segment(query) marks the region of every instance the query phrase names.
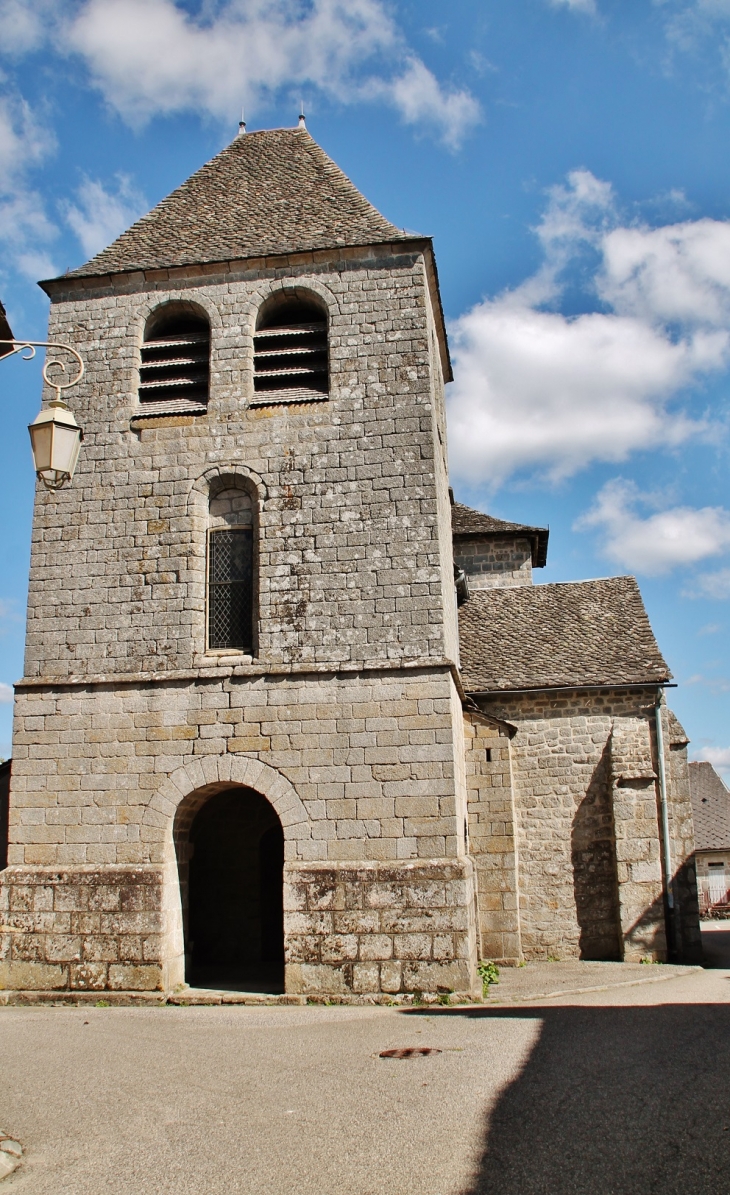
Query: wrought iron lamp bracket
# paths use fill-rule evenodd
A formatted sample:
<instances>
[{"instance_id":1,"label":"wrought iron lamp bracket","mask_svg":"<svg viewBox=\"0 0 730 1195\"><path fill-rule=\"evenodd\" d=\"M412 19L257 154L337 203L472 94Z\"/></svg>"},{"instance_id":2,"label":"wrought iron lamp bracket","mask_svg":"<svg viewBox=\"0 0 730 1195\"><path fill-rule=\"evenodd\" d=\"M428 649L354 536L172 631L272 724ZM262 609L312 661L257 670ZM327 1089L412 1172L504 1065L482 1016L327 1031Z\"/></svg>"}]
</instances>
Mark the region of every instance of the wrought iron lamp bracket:
<instances>
[{"instance_id":1,"label":"wrought iron lamp bracket","mask_svg":"<svg viewBox=\"0 0 730 1195\"><path fill-rule=\"evenodd\" d=\"M67 407L61 392L75 386L81 379L84 373L84 363L79 353L69 345L59 342L39 342L13 339L11 340L0 340L0 345L12 345L11 351L2 355L8 357L19 353L22 360L30 360L34 358L38 347L61 350L68 353L75 359L76 369L76 376L67 381L54 381L47 372L51 369L60 369L64 375L67 371L67 366L63 361L51 356L47 355L42 371L43 379L57 393L49 405Z\"/></svg>"}]
</instances>

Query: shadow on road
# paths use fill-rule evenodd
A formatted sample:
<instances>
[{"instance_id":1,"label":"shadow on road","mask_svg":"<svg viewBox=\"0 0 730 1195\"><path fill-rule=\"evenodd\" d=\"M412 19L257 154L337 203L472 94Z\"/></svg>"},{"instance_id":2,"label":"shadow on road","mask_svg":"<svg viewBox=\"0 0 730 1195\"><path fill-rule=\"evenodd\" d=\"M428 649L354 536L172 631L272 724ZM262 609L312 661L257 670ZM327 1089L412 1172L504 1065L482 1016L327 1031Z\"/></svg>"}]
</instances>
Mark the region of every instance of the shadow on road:
<instances>
[{"instance_id":1,"label":"shadow on road","mask_svg":"<svg viewBox=\"0 0 730 1195\"><path fill-rule=\"evenodd\" d=\"M730 1096L726 1079L730 1069L730 1005L682 1004L640 1007L579 1007L443 1010L438 1014L497 1019L537 1019L543 1022L539 1038L519 1076L503 1092L485 1126L483 1147L472 1182L463 1189L463 1195L708 1195L723 1195L730 1190Z\"/></svg>"}]
</instances>

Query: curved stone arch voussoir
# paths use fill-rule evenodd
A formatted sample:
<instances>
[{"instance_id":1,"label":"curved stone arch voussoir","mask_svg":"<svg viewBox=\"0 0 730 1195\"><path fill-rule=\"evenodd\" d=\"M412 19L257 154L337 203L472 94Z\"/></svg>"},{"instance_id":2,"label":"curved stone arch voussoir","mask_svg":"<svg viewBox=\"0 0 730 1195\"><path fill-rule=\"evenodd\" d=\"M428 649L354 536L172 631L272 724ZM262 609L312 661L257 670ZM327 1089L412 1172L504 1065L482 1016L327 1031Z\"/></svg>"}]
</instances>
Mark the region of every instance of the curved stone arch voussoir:
<instances>
[{"instance_id":1,"label":"curved stone arch voussoir","mask_svg":"<svg viewBox=\"0 0 730 1195\"><path fill-rule=\"evenodd\" d=\"M276 811L282 825L285 841L311 837L311 828L306 810L293 785L281 772L254 756L228 755L219 757L204 757L182 766L170 775L155 794L146 809L142 821L144 838L165 839L167 846L172 846L176 836L187 828L189 822L208 797L226 788L238 786L251 788L265 797Z\"/></svg>"}]
</instances>

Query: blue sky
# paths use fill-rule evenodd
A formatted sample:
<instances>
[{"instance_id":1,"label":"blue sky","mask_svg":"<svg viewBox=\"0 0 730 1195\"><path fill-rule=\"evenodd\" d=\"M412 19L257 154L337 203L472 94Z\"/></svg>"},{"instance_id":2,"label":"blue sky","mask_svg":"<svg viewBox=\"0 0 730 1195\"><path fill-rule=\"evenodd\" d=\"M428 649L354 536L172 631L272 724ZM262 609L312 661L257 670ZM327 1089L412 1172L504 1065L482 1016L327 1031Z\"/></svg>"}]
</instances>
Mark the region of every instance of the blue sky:
<instances>
[{"instance_id":1,"label":"blue sky","mask_svg":"<svg viewBox=\"0 0 730 1195\"><path fill-rule=\"evenodd\" d=\"M311 133L394 223L434 236L456 375L449 397L451 475L458 497L502 517L551 526L549 565L536 579L558 581L631 572L638 576L655 632L678 682L670 700L691 737L694 757L710 759L730 777L730 497L728 493L730 332L730 0L451 0L399 0L0 0L0 293L17 336L44 338L48 302L34 282L82 263L213 155L235 134L242 102L250 129L294 124L303 97ZM11 683L22 674L23 627L33 489L26 426L39 408L39 366L14 360L0 363L4 434L0 440L2 571L0 575L0 755L9 751Z\"/></svg>"}]
</instances>

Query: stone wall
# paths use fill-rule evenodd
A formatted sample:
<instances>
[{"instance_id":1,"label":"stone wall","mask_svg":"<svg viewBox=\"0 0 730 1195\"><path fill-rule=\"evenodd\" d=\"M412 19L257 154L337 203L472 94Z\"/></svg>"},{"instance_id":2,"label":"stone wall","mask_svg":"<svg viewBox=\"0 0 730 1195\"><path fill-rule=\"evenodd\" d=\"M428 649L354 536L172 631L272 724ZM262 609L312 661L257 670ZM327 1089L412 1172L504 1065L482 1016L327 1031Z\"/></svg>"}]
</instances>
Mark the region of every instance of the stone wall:
<instances>
[{"instance_id":1,"label":"stone wall","mask_svg":"<svg viewBox=\"0 0 730 1195\"><path fill-rule=\"evenodd\" d=\"M53 493L37 489L27 625L26 677L54 678L168 672L211 664L206 648L205 581L208 487L212 477L243 475L257 494L259 619L257 655L269 662L309 661L329 664L442 658L456 646L456 620L449 549L450 525L446 493L443 385L423 256L382 247L220 266L70 283L52 302L49 337L74 344L84 356L86 372L72 402L85 436L74 484ZM293 283L314 293L329 311L330 393L328 401L253 407L253 328L258 308L272 292ZM139 352L145 320L158 304L181 298L196 303L211 323L211 393L206 415L136 419Z\"/></svg>"},{"instance_id":2,"label":"stone wall","mask_svg":"<svg viewBox=\"0 0 730 1195\"><path fill-rule=\"evenodd\" d=\"M685 869L692 848L687 824L688 798L677 778L682 763L677 752L671 768L667 745L670 832L676 871L686 877L679 887L681 932L675 948L666 938L661 863L661 838L654 713L657 689L645 688L502 695L479 702L484 711L513 725L517 730L510 742L515 815L517 828L515 858L519 860L519 917L522 954L527 958L666 958L670 947L685 961L696 961L698 933L696 894Z\"/></svg>"},{"instance_id":3,"label":"stone wall","mask_svg":"<svg viewBox=\"0 0 730 1195\"><path fill-rule=\"evenodd\" d=\"M164 987L163 950L163 886L161 869L110 866L105 868L40 868L10 867L3 873L0 888L0 989L93 990L153 990Z\"/></svg>"},{"instance_id":4,"label":"stone wall","mask_svg":"<svg viewBox=\"0 0 730 1195\"><path fill-rule=\"evenodd\" d=\"M401 864L340 864L331 866L288 864L285 870L285 926L287 991L307 993L369 994L458 993L468 997L478 994L480 985L476 977L476 942L473 917L469 915L474 902L472 868L469 859Z\"/></svg>"},{"instance_id":5,"label":"stone wall","mask_svg":"<svg viewBox=\"0 0 730 1195\"><path fill-rule=\"evenodd\" d=\"M530 542L526 539L504 540L489 538L481 539L475 536L465 537L454 536L454 563L466 572L470 588L475 590L493 587L505 587L532 584L532 550Z\"/></svg>"},{"instance_id":6,"label":"stone wall","mask_svg":"<svg viewBox=\"0 0 730 1195\"><path fill-rule=\"evenodd\" d=\"M178 768L200 778L196 788L210 783L212 767L216 780L231 780L253 758L287 782L297 794L307 823L286 836L287 858L313 860L435 858L463 855L463 819L457 820L452 715L453 680L448 669L403 669L399 672L331 673L284 672L279 675L231 670L187 680L57 688L21 687L16 698L10 863L48 865L161 863L174 810L159 797Z\"/></svg>"},{"instance_id":7,"label":"stone wall","mask_svg":"<svg viewBox=\"0 0 730 1195\"><path fill-rule=\"evenodd\" d=\"M478 937L480 957L515 966L522 957L518 891L519 885L516 827L510 753L510 727L471 711L464 714L469 825L469 851L474 865L478 908Z\"/></svg>"},{"instance_id":8,"label":"stone wall","mask_svg":"<svg viewBox=\"0 0 730 1195\"><path fill-rule=\"evenodd\" d=\"M662 712L667 778L671 796L670 811L670 826L672 846L672 869L679 913L674 922L674 940L672 944L675 956L687 962L702 964L703 954L699 918L699 901L697 867L687 750L689 740L685 731L672 711L664 705Z\"/></svg>"}]
</instances>

